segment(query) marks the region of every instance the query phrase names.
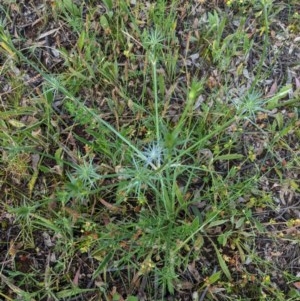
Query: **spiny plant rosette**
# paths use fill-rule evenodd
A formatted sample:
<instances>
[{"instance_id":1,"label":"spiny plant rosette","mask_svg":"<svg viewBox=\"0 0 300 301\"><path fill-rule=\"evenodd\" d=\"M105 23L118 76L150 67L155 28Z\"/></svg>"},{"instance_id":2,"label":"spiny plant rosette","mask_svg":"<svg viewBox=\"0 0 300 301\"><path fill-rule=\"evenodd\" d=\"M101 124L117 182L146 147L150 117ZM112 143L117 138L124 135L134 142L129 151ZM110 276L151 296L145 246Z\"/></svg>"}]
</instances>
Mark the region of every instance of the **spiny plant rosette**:
<instances>
[{"instance_id":1,"label":"spiny plant rosette","mask_svg":"<svg viewBox=\"0 0 300 301\"><path fill-rule=\"evenodd\" d=\"M94 188L95 185L97 181L101 179L101 175L98 174L96 165L94 165L92 159L87 160L83 159L81 163L77 165L74 166L75 171L71 174L68 174L69 178L75 180L80 181L85 187Z\"/></svg>"},{"instance_id":2,"label":"spiny plant rosette","mask_svg":"<svg viewBox=\"0 0 300 301\"><path fill-rule=\"evenodd\" d=\"M146 166L151 166L154 168L158 168L160 167L163 160L163 148L160 142L152 142L145 148L143 152L142 152L144 156L144 160L146 164Z\"/></svg>"},{"instance_id":3,"label":"spiny plant rosette","mask_svg":"<svg viewBox=\"0 0 300 301\"><path fill-rule=\"evenodd\" d=\"M257 112L264 112L268 111L263 108L263 107L268 101L263 99L261 94L258 92L254 91L248 93L239 99L235 100L232 101L237 110L238 113L245 118L251 121L255 120L255 116Z\"/></svg>"}]
</instances>

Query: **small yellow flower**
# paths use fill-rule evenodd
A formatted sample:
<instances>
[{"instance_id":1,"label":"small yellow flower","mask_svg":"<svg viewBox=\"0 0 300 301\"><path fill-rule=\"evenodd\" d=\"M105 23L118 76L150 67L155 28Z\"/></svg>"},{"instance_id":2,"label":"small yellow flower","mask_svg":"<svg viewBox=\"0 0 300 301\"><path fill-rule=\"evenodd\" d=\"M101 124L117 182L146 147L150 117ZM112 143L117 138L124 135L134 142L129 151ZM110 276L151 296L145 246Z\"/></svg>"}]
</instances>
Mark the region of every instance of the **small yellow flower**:
<instances>
[{"instance_id":1,"label":"small yellow flower","mask_svg":"<svg viewBox=\"0 0 300 301\"><path fill-rule=\"evenodd\" d=\"M141 265L140 273L143 274L145 274L151 271L155 266L154 262L150 259L146 259Z\"/></svg>"},{"instance_id":2,"label":"small yellow flower","mask_svg":"<svg viewBox=\"0 0 300 301\"><path fill-rule=\"evenodd\" d=\"M269 222L271 224L276 224L276 220L272 219L270 219Z\"/></svg>"},{"instance_id":3,"label":"small yellow flower","mask_svg":"<svg viewBox=\"0 0 300 301\"><path fill-rule=\"evenodd\" d=\"M269 284L271 281L270 277L271 276L267 275L263 278L263 282L266 284Z\"/></svg>"},{"instance_id":4,"label":"small yellow flower","mask_svg":"<svg viewBox=\"0 0 300 301\"><path fill-rule=\"evenodd\" d=\"M252 162L254 162L256 159L256 154L253 154L255 153L251 150L249 150L248 155L248 159Z\"/></svg>"},{"instance_id":5,"label":"small yellow flower","mask_svg":"<svg viewBox=\"0 0 300 301\"><path fill-rule=\"evenodd\" d=\"M130 51L128 50L126 50L123 52L126 57L129 58L130 56Z\"/></svg>"}]
</instances>

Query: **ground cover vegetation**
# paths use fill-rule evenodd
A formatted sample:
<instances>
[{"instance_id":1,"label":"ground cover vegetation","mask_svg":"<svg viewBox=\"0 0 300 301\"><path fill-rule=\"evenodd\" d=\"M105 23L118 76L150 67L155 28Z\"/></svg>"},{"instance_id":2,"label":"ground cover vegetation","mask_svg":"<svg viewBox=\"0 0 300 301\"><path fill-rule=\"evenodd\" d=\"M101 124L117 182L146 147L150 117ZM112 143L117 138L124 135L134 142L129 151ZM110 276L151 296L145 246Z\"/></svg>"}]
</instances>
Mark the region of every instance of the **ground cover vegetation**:
<instances>
[{"instance_id":1,"label":"ground cover vegetation","mask_svg":"<svg viewBox=\"0 0 300 301\"><path fill-rule=\"evenodd\" d=\"M299 106L300 80L300 6L297 0L192 1L178 0L137 1L133 0L72 1L68 0L2 0L0 7L0 174L0 300L111 300L115 301L156 300L300 300L300 182L299 140L300 136Z\"/></svg>"}]
</instances>

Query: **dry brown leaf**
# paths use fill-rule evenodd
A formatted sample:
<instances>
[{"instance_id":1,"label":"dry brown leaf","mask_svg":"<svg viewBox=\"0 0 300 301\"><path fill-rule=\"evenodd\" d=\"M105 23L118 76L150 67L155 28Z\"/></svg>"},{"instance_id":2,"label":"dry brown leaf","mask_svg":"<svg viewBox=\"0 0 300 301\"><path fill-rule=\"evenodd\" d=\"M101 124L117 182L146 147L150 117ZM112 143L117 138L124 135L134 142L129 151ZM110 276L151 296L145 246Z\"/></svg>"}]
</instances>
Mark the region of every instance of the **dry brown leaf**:
<instances>
[{"instance_id":1,"label":"dry brown leaf","mask_svg":"<svg viewBox=\"0 0 300 301\"><path fill-rule=\"evenodd\" d=\"M295 78L295 81L296 89L300 89L300 80L297 78Z\"/></svg>"},{"instance_id":2,"label":"dry brown leaf","mask_svg":"<svg viewBox=\"0 0 300 301\"><path fill-rule=\"evenodd\" d=\"M64 207L64 209L72 218L72 222L75 223L76 223L76 222L80 216L80 215L81 214L76 211L68 207Z\"/></svg>"},{"instance_id":3,"label":"dry brown leaf","mask_svg":"<svg viewBox=\"0 0 300 301\"><path fill-rule=\"evenodd\" d=\"M183 282L179 282L176 286L177 290L191 290L194 286L195 285L191 282L187 281L181 281Z\"/></svg>"},{"instance_id":4,"label":"dry brown leaf","mask_svg":"<svg viewBox=\"0 0 300 301\"><path fill-rule=\"evenodd\" d=\"M199 273L197 269L196 268L195 261L192 262L192 263L188 265L188 269L191 274L193 275L194 279L198 282L200 282L201 278Z\"/></svg>"},{"instance_id":5,"label":"dry brown leaf","mask_svg":"<svg viewBox=\"0 0 300 301\"><path fill-rule=\"evenodd\" d=\"M295 286L299 291L300 289L300 282L296 282L292 284Z\"/></svg>"},{"instance_id":6,"label":"dry brown leaf","mask_svg":"<svg viewBox=\"0 0 300 301\"><path fill-rule=\"evenodd\" d=\"M114 301L125 301L123 297L117 292L117 289L114 285L110 293L110 294L112 297Z\"/></svg>"},{"instance_id":7,"label":"dry brown leaf","mask_svg":"<svg viewBox=\"0 0 300 301\"><path fill-rule=\"evenodd\" d=\"M78 270L77 270L73 280L73 284L76 286L78 286L79 282L80 272L80 268L79 266Z\"/></svg>"},{"instance_id":8,"label":"dry brown leaf","mask_svg":"<svg viewBox=\"0 0 300 301\"><path fill-rule=\"evenodd\" d=\"M31 154L31 165L34 171L37 171L38 167L38 164L40 159L40 155L38 154Z\"/></svg>"},{"instance_id":9,"label":"dry brown leaf","mask_svg":"<svg viewBox=\"0 0 300 301\"><path fill-rule=\"evenodd\" d=\"M113 212L121 212L123 211L122 208L116 206L111 204L104 200L104 199L101 198L99 199L102 204L107 208Z\"/></svg>"},{"instance_id":10,"label":"dry brown leaf","mask_svg":"<svg viewBox=\"0 0 300 301\"><path fill-rule=\"evenodd\" d=\"M13 259L15 257L18 250L20 250L20 249L23 245L23 243L19 242L20 243L15 243L15 241L13 240L10 241L10 246L8 251L9 257L10 255Z\"/></svg>"},{"instance_id":11,"label":"dry brown leaf","mask_svg":"<svg viewBox=\"0 0 300 301\"><path fill-rule=\"evenodd\" d=\"M278 85L277 87L277 82L275 79L274 81L268 93L267 93L266 97L270 97L274 95L277 91Z\"/></svg>"}]
</instances>

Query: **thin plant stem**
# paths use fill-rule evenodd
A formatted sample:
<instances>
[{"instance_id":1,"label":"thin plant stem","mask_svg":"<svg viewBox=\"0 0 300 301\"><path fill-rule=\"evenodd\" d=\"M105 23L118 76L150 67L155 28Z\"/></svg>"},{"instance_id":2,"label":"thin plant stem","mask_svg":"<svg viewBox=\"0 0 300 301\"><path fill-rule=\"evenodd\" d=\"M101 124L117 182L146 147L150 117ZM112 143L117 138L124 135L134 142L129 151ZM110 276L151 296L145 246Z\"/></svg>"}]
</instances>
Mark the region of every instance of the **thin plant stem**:
<instances>
[{"instance_id":1,"label":"thin plant stem","mask_svg":"<svg viewBox=\"0 0 300 301\"><path fill-rule=\"evenodd\" d=\"M160 140L159 122L158 102L158 98L157 83L157 73L156 64L156 60L154 57L151 61L152 65L153 81L153 86L155 102L155 118L156 136L157 144L159 144Z\"/></svg>"}]
</instances>

